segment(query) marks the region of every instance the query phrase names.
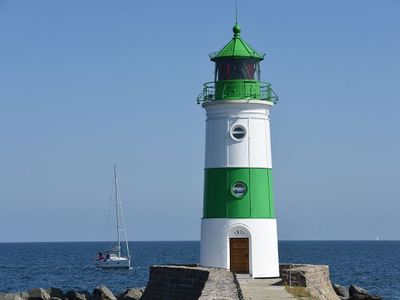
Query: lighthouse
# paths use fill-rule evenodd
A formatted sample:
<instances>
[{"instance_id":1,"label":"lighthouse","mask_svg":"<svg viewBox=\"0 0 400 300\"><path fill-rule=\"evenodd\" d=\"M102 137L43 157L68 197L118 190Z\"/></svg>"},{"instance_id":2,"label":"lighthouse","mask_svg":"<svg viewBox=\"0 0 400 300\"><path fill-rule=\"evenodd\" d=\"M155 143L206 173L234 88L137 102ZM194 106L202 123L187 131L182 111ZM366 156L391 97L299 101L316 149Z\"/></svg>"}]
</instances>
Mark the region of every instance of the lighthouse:
<instances>
[{"instance_id":1,"label":"lighthouse","mask_svg":"<svg viewBox=\"0 0 400 300\"><path fill-rule=\"evenodd\" d=\"M260 63L264 58L264 54L258 52L242 39L240 26L236 23L233 28L233 38L219 51L210 54L210 60L215 63L215 74L214 81L203 84L203 90L197 99L206 112L206 135L203 216L201 223L201 235L200 266L227 268L239 274L248 274L254 278L279 277L279 269L277 227L275 215L272 182L272 167L269 112L278 99L270 84L260 80Z\"/></svg>"}]
</instances>

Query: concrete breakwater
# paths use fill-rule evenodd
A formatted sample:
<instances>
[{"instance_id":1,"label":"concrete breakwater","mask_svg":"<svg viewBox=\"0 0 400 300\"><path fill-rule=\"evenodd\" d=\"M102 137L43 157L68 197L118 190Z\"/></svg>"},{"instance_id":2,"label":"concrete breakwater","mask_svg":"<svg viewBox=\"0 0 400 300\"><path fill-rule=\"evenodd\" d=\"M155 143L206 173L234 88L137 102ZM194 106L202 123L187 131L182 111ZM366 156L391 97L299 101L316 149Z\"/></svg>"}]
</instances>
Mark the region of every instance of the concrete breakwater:
<instances>
[{"instance_id":1,"label":"concrete breakwater","mask_svg":"<svg viewBox=\"0 0 400 300\"><path fill-rule=\"evenodd\" d=\"M222 299L243 299L240 287L236 278L235 274L225 269L182 266L151 266L150 271L149 281L141 300L160 299L199 299L203 300Z\"/></svg>"},{"instance_id":2,"label":"concrete breakwater","mask_svg":"<svg viewBox=\"0 0 400 300\"><path fill-rule=\"evenodd\" d=\"M333 284L330 279L329 270L329 265L292 264L280 264L280 275L282 282L282 284L288 287L303 287L308 294L314 298L326 300L344 299L357 300L378 300L383 298L370 294L367 290L351 284L348 289L337 284Z\"/></svg>"},{"instance_id":3,"label":"concrete breakwater","mask_svg":"<svg viewBox=\"0 0 400 300\"><path fill-rule=\"evenodd\" d=\"M280 264L280 277L274 280L268 279L253 279L248 276L236 275L232 272L225 269L199 267L195 265L189 266L166 265L160 266L151 266L150 271L149 282L140 300L159 299L199 299L203 300L220 299L258 300L269 299L310 299L333 300L345 299L356 300L378 300L382 298L369 294L366 290L352 285L347 293L343 287L340 292L337 285L332 285L329 274L329 267L325 265Z\"/></svg>"},{"instance_id":4,"label":"concrete breakwater","mask_svg":"<svg viewBox=\"0 0 400 300\"><path fill-rule=\"evenodd\" d=\"M70 290L64 294L60 289L54 288L45 289L39 288L33 289L28 292L14 293L0 293L0 300L139 300L150 300L154 299L167 300L190 300L199 299L203 300L222 299L254 300L273 299L311 299L334 300L342 299L357 300L377 300L382 298L370 294L364 289L354 286L346 289L338 285L332 285L329 275L329 267L324 265L280 264L280 278L272 279L253 279L247 275L236 276L233 272L225 269L201 267L197 265L173 265L151 266L148 284L145 288L129 288L119 295L115 295L105 286L100 286L94 289L92 293L85 291L78 291Z\"/></svg>"},{"instance_id":5,"label":"concrete breakwater","mask_svg":"<svg viewBox=\"0 0 400 300\"><path fill-rule=\"evenodd\" d=\"M308 294L313 297L318 299L331 300L335 300L340 299L336 293L333 288L330 278L329 271L329 266L325 265L317 265L295 264L280 264L280 275L283 285L290 287L303 287Z\"/></svg>"}]
</instances>

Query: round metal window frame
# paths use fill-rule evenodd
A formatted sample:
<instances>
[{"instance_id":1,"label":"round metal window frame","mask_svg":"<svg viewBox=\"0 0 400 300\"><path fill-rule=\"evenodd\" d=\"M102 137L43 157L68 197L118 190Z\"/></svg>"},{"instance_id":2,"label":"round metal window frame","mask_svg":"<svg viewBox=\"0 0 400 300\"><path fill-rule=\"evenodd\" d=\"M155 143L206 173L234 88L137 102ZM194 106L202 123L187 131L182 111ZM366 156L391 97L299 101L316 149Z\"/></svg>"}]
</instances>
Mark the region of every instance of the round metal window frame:
<instances>
[{"instance_id":1,"label":"round metal window frame","mask_svg":"<svg viewBox=\"0 0 400 300\"><path fill-rule=\"evenodd\" d=\"M230 191L231 195L235 198L240 199L244 198L248 191L248 187L246 183L244 181L240 180L236 181L235 181L231 184ZM244 194L240 196L236 195L233 191L233 189L236 184L243 184L245 188L245 190Z\"/></svg>"},{"instance_id":2,"label":"round metal window frame","mask_svg":"<svg viewBox=\"0 0 400 300\"><path fill-rule=\"evenodd\" d=\"M247 130L246 127L240 124L236 124L232 126L230 130L230 136L233 140L238 142L242 141L246 138L247 134ZM242 129L244 134L242 138L237 138L234 136L234 132L236 128L240 128Z\"/></svg>"}]
</instances>

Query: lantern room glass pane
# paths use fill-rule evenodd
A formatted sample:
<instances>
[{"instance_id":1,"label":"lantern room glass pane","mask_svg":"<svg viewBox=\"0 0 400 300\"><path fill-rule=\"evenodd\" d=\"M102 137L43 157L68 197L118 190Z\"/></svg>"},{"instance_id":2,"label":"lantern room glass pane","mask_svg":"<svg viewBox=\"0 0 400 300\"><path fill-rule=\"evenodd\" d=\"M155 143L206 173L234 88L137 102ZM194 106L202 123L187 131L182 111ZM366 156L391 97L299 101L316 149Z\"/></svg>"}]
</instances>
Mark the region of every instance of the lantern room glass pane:
<instances>
[{"instance_id":1,"label":"lantern room glass pane","mask_svg":"<svg viewBox=\"0 0 400 300\"><path fill-rule=\"evenodd\" d=\"M225 59L216 62L216 76L215 81L226 80L244 79L245 80L260 80L259 61L252 59Z\"/></svg>"}]
</instances>

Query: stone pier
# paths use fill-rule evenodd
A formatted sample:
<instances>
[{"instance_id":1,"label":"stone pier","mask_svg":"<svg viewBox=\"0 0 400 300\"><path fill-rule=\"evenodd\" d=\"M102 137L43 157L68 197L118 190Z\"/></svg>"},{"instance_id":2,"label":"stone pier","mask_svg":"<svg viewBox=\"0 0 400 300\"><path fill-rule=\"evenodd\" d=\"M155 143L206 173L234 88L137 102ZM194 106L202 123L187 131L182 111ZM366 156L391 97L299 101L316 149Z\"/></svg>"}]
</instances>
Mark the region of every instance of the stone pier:
<instances>
[{"instance_id":1,"label":"stone pier","mask_svg":"<svg viewBox=\"0 0 400 300\"><path fill-rule=\"evenodd\" d=\"M195 300L236 299L240 300L297 299L310 300L308 299L338 300L329 278L329 270L328 266L315 265L298 265L282 264L280 267L280 278L270 279L254 279L246 275L236 275L227 269L201 267L197 265L173 265L151 266L149 280L148 284L140 300L158 299L167 300Z\"/></svg>"},{"instance_id":2,"label":"stone pier","mask_svg":"<svg viewBox=\"0 0 400 300\"><path fill-rule=\"evenodd\" d=\"M162 265L164 266L151 266L149 280L148 284L140 300L151 300L155 299L172 300L190 300L199 299L203 300L226 299L243 299L239 285L234 274L226 269L212 268L206 268L195 266Z\"/></svg>"},{"instance_id":3,"label":"stone pier","mask_svg":"<svg viewBox=\"0 0 400 300\"><path fill-rule=\"evenodd\" d=\"M304 288L310 295L317 299L330 300L338 300L339 298L333 289L332 284L329 273L329 265L320 265L298 264L280 264L280 275L282 280L282 284L286 286L293 287L300 287Z\"/></svg>"}]
</instances>

